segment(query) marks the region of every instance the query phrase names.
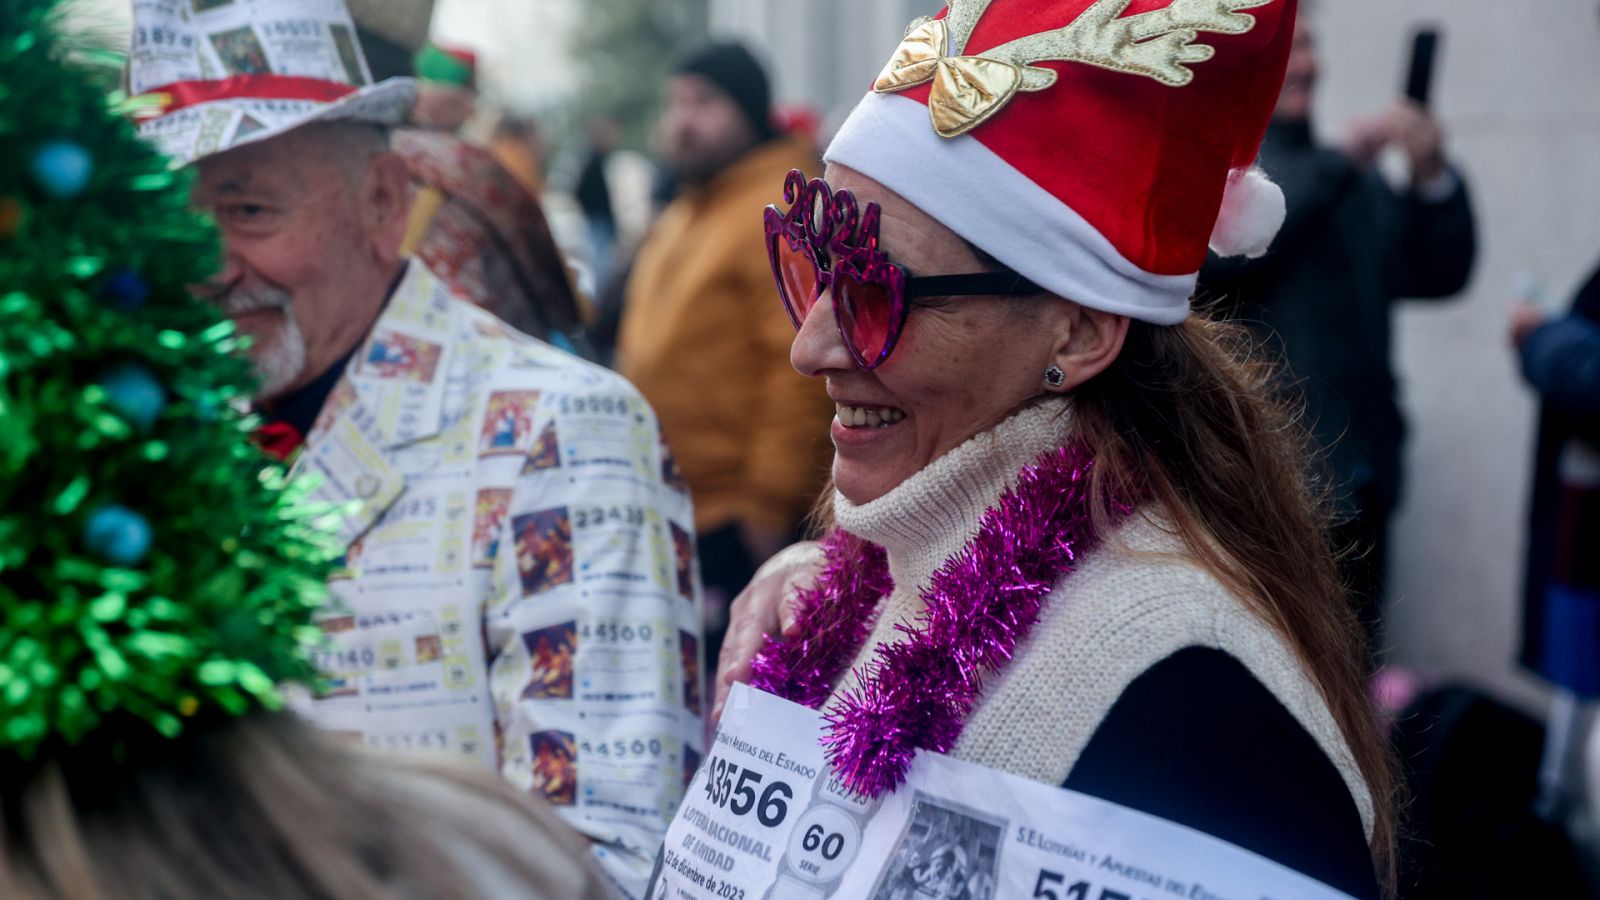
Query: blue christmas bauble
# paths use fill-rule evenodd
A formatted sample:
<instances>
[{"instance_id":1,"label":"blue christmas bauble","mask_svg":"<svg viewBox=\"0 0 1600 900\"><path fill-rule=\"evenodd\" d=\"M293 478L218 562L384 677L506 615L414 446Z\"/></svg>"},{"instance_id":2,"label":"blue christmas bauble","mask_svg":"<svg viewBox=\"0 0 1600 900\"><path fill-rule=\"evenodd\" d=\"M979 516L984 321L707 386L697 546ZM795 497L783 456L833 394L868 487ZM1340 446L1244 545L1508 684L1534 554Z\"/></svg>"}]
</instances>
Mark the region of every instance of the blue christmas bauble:
<instances>
[{"instance_id":1,"label":"blue christmas bauble","mask_svg":"<svg viewBox=\"0 0 1600 900\"><path fill-rule=\"evenodd\" d=\"M143 307L151 292L149 284L134 269L124 266L114 270L102 285L101 295L108 305L128 312L137 311Z\"/></svg>"},{"instance_id":2,"label":"blue christmas bauble","mask_svg":"<svg viewBox=\"0 0 1600 900\"><path fill-rule=\"evenodd\" d=\"M109 370L100 378L99 385L105 392L110 406L141 430L148 429L160 415L166 403L166 392L161 382L144 366L134 363L125 363Z\"/></svg>"},{"instance_id":3,"label":"blue christmas bauble","mask_svg":"<svg viewBox=\"0 0 1600 900\"><path fill-rule=\"evenodd\" d=\"M226 404L216 394L208 391L194 399L194 414L203 421L211 422L219 419Z\"/></svg>"},{"instance_id":4,"label":"blue christmas bauble","mask_svg":"<svg viewBox=\"0 0 1600 900\"><path fill-rule=\"evenodd\" d=\"M48 193L59 198L67 198L77 195L85 188L93 171L93 156L81 146L69 141L59 140L47 143L38 150L32 161L32 172L35 178Z\"/></svg>"},{"instance_id":5,"label":"blue christmas bauble","mask_svg":"<svg viewBox=\"0 0 1600 900\"><path fill-rule=\"evenodd\" d=\"M133 566L143 560L152 545L152 532L148 522L142 515L124 506L110 505L98 509L89 517L84 533L85 544L93 553L118 566Z\"/></svg>"}]
</instances>

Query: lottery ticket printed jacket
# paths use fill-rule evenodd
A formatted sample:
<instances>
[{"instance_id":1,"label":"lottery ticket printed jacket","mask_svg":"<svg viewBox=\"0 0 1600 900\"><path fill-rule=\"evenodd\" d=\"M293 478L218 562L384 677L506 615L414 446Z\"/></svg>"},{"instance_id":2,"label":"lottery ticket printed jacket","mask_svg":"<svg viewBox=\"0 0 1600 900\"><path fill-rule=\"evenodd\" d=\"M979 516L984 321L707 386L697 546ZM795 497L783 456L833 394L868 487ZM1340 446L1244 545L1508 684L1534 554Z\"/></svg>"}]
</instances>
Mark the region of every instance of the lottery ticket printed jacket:
<instances>
[{"instance_id":1,"label":"lottery ticket printed jacket","mask_svg":"<svg viewBox=\"0 0 1600 900\"><path fill-rule=\"evenodd\" d=\"M412 262L366 343L357 350L307 440L294 470L320 476L319 499L343 504L342 537L348 549L323 626L331 640L317 661L332 683L304 705L314 722L373 748L480 758L513 783L547 799L592 840L603 867L628 891L642 893L650 862L701 751L699 588L693 564L692 505L651 411L624 379L518 333L454 296L421 263Z\"/></svg>"}]
</instances>

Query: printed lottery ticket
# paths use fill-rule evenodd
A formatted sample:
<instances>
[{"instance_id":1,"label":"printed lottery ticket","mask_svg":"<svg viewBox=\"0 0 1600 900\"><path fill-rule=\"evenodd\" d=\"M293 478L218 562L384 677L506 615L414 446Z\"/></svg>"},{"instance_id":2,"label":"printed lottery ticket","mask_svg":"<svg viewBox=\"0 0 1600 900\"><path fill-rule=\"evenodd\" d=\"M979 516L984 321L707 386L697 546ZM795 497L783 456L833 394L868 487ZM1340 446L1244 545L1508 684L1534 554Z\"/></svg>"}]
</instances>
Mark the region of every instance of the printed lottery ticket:
<instances>
[{"instance_id":1,"label":"printed lottery ticket","mask_svg":"<svg viewBox=\"0 0 1600 900\"><path fill-rule=\"evenodd\" d=\"M1031 900L1332 900L1348 896L1252 853L1189 828L1101 800L932 753L918 754L902 788L874 802L851 794L830 774L819 741L825 725L815 711L736 684L715 739L667 835L650 897L654 900L814 900L827 897L893 900L1024 898Z\"/></svg>"}]
</instances>

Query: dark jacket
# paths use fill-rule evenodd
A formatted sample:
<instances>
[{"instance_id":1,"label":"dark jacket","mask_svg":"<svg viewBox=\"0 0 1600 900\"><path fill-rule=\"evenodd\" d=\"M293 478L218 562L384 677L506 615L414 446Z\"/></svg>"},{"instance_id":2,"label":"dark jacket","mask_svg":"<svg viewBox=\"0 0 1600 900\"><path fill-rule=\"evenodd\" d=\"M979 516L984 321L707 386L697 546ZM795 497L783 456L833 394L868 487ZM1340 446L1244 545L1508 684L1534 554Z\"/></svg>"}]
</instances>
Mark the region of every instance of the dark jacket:
<instances>
[{"instance_id":1,"label":"dark jacket","mask_svg":"<svg viewBox=\"0 0 1600 900\"><path fill-rule=\"evenodd\" d=\"M1600 416L1600 323L1575 311L1572 315L1544 324L1529 334L1521 350L1521 363L1524 377L1537 391L1549 410L1565 416ZM1585 289L1587 294L1600 295L1600 270Z\"/></svg>"},{"instance_id":2,"label":"dark jacket","mask_svg":"<svg viewBox=\"0 0 1600 900\"><path fill-rule=\"evenodd\" d=\"M1600 696L1600 520L1593 491L1576 490L1561 483L1560 459L1574 441L1586 442L1592 451L1600 448L1600 272L1598 268L1575 298L1569 314L1532 332L1520 349L1524 375L1541 399L1524 587L1524 621L1521 661L1545 678L1583 696ZM1566 589L1552 591L1556 582Z\"/></svg>"},{"instance_id":3,"label":"dark jacket","mask_svg":"<svg viewBox=\"0 0 1600 900\"><path fill-rule=\"evenodd\" d=\"M1469 279L1476 251L1475 225L1464 181L1455 174L1455 189L1445 198L1429 199L1412 190L1397 196L1376 172L1358 166L1336 150L1315 146L1308 125L1276 122L1270 127L1258 163L1284 189L1289 217L1268 253L1257 260L1211 258L1200 277L1202 300L1213 299L1270 338L1272 350L1280 353L1306 402L1308 420L1343 491L1361 490L1387 507L1396 503L1401 489L1400 452L1404 432L1391 356L1391 303L1400 297L1441 298L1461 292Z\"/></svg>"}]
</instances>

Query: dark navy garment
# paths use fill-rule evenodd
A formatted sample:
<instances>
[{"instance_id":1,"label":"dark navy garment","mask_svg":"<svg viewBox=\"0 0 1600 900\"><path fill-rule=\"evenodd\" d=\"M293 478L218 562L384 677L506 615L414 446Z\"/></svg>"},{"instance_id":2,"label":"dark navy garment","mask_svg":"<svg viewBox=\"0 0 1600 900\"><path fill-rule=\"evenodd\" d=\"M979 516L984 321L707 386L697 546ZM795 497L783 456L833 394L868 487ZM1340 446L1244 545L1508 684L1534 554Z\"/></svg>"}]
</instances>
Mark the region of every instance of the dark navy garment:
<instances>
[{"instance_id":1,"label":"dark navy garment","mask_svg":"<svg viewBox=\"0 0 1600 900\"><path fill-rule=\"evenodd\" d=\"M1062 786L1185 825L1251 851L1360 899L1381 896L1359 812L1342 777L1317 743L1284 706L1239 661L1217 649L1187 647L1155 665L1129 684L1094 734Z\"/></svg>"},{"instance_id":2,"label":"dark navy garment","mask_svg":"<svg viewBox=\"0 0 1600 900\"><path fill-rule=\"evenodd\" d=\"M292 427L302 438L309 432L321 410L346 369L358 345L309 384L268 404L263 404L260 411L268 421L284 423Z\"/></svg>"},{"instance_id":3,"label":"dark navy garment","mask_svg":"<svg viewBox=\"0 0 1600 900\"><path fill-rule=\"evenodd\" d=\"M1600 492L1588 462L1600 453L1600 340L1600 271L1598 267L1575 297L1568 315L1531 332L1521 349L1521 361L1528 384L1538 392L1541 404L1529 518L1524 590L1521 662L1550 682L1589 700L1600 696L1600 555L1593 549L1600 544Z\"/></svg>"}]
</instances>

